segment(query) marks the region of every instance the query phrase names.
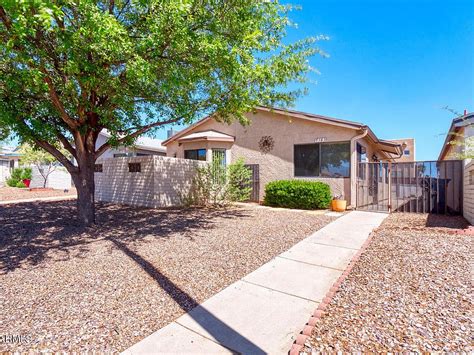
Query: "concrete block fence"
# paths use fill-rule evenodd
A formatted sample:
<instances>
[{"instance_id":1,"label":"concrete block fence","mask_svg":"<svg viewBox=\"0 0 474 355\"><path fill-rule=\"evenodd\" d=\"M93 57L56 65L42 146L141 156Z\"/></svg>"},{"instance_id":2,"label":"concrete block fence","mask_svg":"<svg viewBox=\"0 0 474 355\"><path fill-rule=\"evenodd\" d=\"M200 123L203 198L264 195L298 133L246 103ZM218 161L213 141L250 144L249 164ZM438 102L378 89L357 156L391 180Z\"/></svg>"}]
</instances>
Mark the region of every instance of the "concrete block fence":
<instances>
[{"instance_id":1,"label":"concrete block fence","mask_svg":"<svg viewBox=\"0 0 474 355\"><path fill-rule=\"evenodd\" d=\"M159 156L145 156L141 157L133 157L113 158L98 160L95 175L96 200L100 201L155 208L179 206L183 204L183 197L189 193L198 166L204 166L206 162Z\"/></svg>"}]
</instances>

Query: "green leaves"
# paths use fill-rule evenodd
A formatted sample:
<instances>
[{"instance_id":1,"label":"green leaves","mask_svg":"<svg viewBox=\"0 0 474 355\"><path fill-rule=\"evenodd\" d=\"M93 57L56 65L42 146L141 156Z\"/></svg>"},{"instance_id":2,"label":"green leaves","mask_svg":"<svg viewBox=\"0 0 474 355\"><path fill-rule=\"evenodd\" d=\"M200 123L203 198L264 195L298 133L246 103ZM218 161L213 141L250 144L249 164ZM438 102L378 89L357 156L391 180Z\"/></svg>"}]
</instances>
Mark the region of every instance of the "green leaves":
<instances>
[{"instance_id":1,"label":"green leaves","mask_svg":"<svg viewBox=\"0 0 474 355\"><path fill-rule=\"evenodd\" d=\"M204 115L215 113L217 118L226 122L236 119L245 121L244 114L257 105L289 106L304 92L300 89L288 90L291 82L305 83L310 67L307 59L319 51L315 46L316 39L310 38L291 44L283 44L287 26L292 25L287 15L293 7L273 1L247 0L111 1L73 0L52 1L46 0L17 1L5 0L0 7L0 38L3 44L0 50L0 112L0 122L30 139L49 139L58 132L71 139L76 129L84 136L105 128L112 134L112 142L123 138L123 132L133 133L159 126L160 122L190 123Z\"/></svg>"}]
</instances>

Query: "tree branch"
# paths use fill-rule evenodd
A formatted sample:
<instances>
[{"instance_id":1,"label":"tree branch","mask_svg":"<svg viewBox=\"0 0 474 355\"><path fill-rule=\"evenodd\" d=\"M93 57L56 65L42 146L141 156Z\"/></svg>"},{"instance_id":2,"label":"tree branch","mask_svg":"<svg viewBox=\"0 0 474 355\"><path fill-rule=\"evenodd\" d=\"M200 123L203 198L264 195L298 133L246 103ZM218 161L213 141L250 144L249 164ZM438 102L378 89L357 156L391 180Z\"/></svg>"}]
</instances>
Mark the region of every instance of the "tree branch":
<instances>
[{"instance_id":1,"label":"tree branch","mask_svg":"<svg viewBox=\"0 0 474 355\"><path fill-rule=\"evenodd\" d=\"M51 100L55 108L59 111L60 115L63 120L69 127L76 130L79 126L78 122L71 118L65 109L55 89L52 81L47 72L44 68L40 68L41 72L45 75L44 80L48 87Z\"/></svg>"},{"instance_id":2,"label":"tree branch","mask_svg":"<svg viewBox=\"0 0 474 355\"><path fill-rule=\"evenodd\" d=\"M73 165L66 156L65 156L53 145L46 141L38 137L35 133L26 123L23 119L19 119L20 122L24 129L28 131L30 135L38 146L42 148L53 156L62 164L67 168L70 173L79 171L79 168Z\"/></svg>"},{"instance_id":3,"label":"tree branch","mask_svg":"<svg viewBox=\"0 0 474 355\"><path fill-rule=\"evenodd\" d=\"M1 20L4 24L8 31L9 30L11 29L11 21L8 17L3 7L1 5L0 7L0 18Z\"/></svg>"}]
</instances>

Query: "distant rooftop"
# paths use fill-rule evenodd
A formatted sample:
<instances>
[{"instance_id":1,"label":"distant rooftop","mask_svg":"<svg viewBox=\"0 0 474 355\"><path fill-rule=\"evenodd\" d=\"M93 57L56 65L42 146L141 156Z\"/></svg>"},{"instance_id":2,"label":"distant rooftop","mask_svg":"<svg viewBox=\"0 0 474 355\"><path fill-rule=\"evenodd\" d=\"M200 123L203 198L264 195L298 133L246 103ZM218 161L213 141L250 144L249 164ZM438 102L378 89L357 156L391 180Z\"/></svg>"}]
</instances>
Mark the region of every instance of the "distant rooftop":
<instances>
[{"instance_id":1,"label":"distant rooftop","mask_svg":"<svg viewBox=\"0 0 474 355\"><path fill-rule=\"evenodd\" d=\"M144 136L141 136L136 140L135 147L141 149L156 151L166 153L166 149L167 148L162 145L163 140L153 138ZM107 138L111 136L111 135L107 130L103 129L100 134L101 134Z\"/></svg>"},{"instance_id":2,"label":"distant rooftop","mask_svg":"<svg viewBox=\"0 0 474 355\"><path fill-rule=\"evenodd\" d=\"M21 154L18 152L16 147L6 146L0 146L0 156L7 157L19 157Z\"/></svg>"}]
</instances>

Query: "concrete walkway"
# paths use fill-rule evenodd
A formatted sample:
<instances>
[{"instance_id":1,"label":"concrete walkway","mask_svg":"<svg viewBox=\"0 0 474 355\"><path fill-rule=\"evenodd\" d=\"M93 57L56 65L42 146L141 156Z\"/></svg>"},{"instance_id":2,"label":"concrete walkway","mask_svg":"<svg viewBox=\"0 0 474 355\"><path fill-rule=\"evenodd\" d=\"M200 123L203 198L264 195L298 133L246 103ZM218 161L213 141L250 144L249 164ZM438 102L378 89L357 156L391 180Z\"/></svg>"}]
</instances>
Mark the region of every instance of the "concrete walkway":
<instances>
[{"instance_id":1,"label":"concrete walkway","mask_svg":"<svg viewBox=\"0 0 474 355\"><path fill-rule=\"evenodd\" d=\"M229 286L186 314L146 338L125 351L124 354L161 353L225 353L262 354L266 353L279 354L287 354L296 336L302 329L305 323L331 286L341 274L352 258L363 244L372 230L377 227L386 218L387 214L354 211L337 219L237 282Z\"/></svg>"},{"instance_id":2,"label":"concrete walkway","mask_svg":"<svg viewBox=\"0 0 474 355\"><path fill-rule=\"evenodd\" d=\"M63 196L43 197L32 198L28 199L12 200L0 201L0 205L14 204L23 203L33 202L46 201L58 201L76 199L78 195L67 195Z\"/></svg>"}]
</instances>

